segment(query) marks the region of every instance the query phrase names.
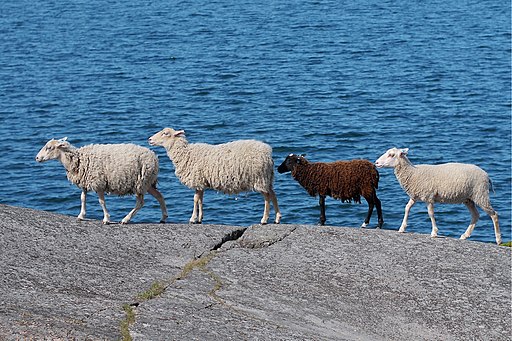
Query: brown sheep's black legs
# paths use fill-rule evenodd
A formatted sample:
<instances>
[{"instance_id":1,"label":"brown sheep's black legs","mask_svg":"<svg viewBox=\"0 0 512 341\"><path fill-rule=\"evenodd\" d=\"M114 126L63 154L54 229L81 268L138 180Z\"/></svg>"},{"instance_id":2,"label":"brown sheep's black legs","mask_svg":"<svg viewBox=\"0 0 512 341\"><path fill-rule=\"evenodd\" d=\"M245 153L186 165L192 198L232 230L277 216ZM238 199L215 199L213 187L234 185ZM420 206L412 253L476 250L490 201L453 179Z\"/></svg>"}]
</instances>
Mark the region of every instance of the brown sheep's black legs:
<instances>
[{"instance_id":1,"label":"brown sheep's black legs","mask_svg":"<svg viewBox=\"0 0 512 341\"><path fill-rule=\"evenodd\" d=\"M368 226L371 216L373 212L374 206L375 206L373 198L367 198L365 197L366 202L367 200L368 206L368 212L363 224L360 226L363 227L363 228Z\"/></svg>"},{"instance_id":2,"label":"brown sheep's black legs","mask_svg":"<svg viewBox=\"0 0 512 341\"><path fill-rule=\"evenodd\" d=\"M319 197L320 213L320 225L324 225L326 220L325 211L325 196L320 195Z\"/></svg>"},{"instance_id":3,"label":"brown sheep's black legs","mask_svg":"<svg viewBox=\"0 0 512 341\"><path fill-rule=\"evenodd\" d=\"M378 216L378 228L380 228L382 227L384 222L382 213L381 202L378 198L375 192L373 195Z\"/></svg>"},{"instance_id":4,"label":"brown sheep's black legs","mask_svg":"<svg viewBox=\"0 0 512 341\"><path fill-rule=\"evenodd\" d=\"M369 223L371 216L373 212L373 209L376 205L378 217L378 224L377 228L381 228L383 224L383 218L382 213L381 202L378 198L375 192L372 192L372 197L368 198L365 197L366 202L367 200L368 206L368 211L367 216L362 226L360 227L366 227Z\"/></svg>"}]
</instances>

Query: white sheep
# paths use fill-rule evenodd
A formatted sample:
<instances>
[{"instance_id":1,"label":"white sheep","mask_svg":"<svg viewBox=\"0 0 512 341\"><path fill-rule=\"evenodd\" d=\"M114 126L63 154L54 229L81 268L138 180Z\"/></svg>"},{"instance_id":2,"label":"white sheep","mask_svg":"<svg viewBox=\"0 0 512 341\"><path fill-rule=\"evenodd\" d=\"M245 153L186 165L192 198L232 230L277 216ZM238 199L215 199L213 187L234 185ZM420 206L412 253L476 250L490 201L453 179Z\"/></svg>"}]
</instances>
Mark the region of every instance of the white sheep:
<instances>
[{"instance_id":1,"label":"white sheep","mask_svg":"<svg viewBox=\"0 0 512 341\"><path fill-rule=\"evenodd\" d=\"M94 144L77 148L68 143L67 138L57 140L49 140L36 156L36 162L42 162L57 159L61 162L66 170L68 180L82 189L81 198L81 211L77 218L79 220L85 219L86 211L86 197L88 191L95 191L98 195L100 204L104 212L103 224L110 224L110 217L105 204L104 194L129 195L136 194L136 206L122 219L121 224L127 224L144 204L144 195L147 191L158 200L162 213L161 223L164 223L168 216L165 202L163 196L156 188L158 173L158 159L155 153L147 148L131 144Z\"/></svg>"},{"instance_id":2,"label":"white sheep","mask_svg":"<svg viewBox=\"0 0 512 341\"><path fill-rule=\"evenodd\" d=\"M501 244L501 237L497 212L492 208L489 197L489 189L493 187L489 177L485 171L473 164L451 163L436 165L413 165L407 157L408 149L391 148L374 162L378 168L385 167L393 168L396 176L401 186L410 198L405 208L405 214L398 232L404 232L407 225L408 216L411 208L417 201L427 202L428 213L432 223L432 229L431 236L436 238L438 230L434 215L434 203L448 203L457 204L464 203L470 212L472 217L471 222L464 234L459 239L469 238L479 218L479 214L475 204L481 207L491 218L493 222L497 245Z\"/></svg>"},{"instance_id":3,"label":"white sheep","mask_svg":"<svg viewBox=\"0 0 512 341\"><path fill-rule=\"evenodd\" d=\"M275 223L279 223L281 218L277 199L273 188L274 174L272 154L272 149L269 145L259 141L251 140L240 140L217 145L212 145L204 143L197 143L189 144L183 130L176 131L171 128L166 128L149 138L149 144L153 146L163 146L166 150L175 167L175 174L184 185L195 190L193 211L189 223L201 223L203 218L203 198L205 189L211 189L228 194L236 194L249 191L258 191L264 196L264 213L260 224L267 224L270 212L270 201L272 201L276 214Z\"/></svg>"}]
</instances>

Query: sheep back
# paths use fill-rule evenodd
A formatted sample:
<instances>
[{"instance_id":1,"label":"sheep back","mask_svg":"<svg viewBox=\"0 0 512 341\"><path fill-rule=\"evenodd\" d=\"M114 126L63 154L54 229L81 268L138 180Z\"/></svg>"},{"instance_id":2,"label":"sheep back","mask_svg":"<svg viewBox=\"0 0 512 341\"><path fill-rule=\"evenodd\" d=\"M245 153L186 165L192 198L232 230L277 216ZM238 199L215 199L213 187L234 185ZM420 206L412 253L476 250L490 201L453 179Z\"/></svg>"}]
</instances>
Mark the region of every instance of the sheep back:
<instances>
[{"instance_id":1,"label":"sheep back","mask_svg":"<svg viewBox=\"0 0 512 341\"><path fill-rule=\"evenodd\" d=\"M87 190L96 192L101 191L112 194L121 195L144 194L150 186L156 187L159 168L157 155L147 148L132 144L93 144L76 149L73 156L72 169L68 171L68 179L79 187Z\"/></svg>"},{"instance_id":2,"label":"sheep back","mask_svg":"<svg viewBox=\"0 0 512 341\"><path fill-rule=\"evenodd\" d=\"M459 163L448 163L439 165L410 165L407 167L395 168L395 172L401 186L408 195L415 200L426 202L455 203L460 203L467 199L471 199L477 203L486 203L489 199L490 178L486 172L476 165Z\"/></svg>"},{"instance_id":3,"label":"sheep back","mask_svg":"<svg viewBox=\"0 0 512 341\"><path fill-rule=\"evenodd\" d=\"M361 196L369 198L378 187L379 176L378 172L373 164L366 160L352 160L350 161L339 161L327 163L310 163L306 165L296 165L292 171L292 175L311 196L321 195L326 196L330 196L343 202L353 202L361 203Z\"/></svg>"},{"instance_id":4,"label":"sheep back","mask_svg":"<svg viewBox=\"0 0 512 341\"><path fill-rule=\"evenodd\" d=\"M268 192L273 186L274 173L273 169L272 148L267 144L254 140L240 140L217 145L213 145L202 143L184 144L185 139L181 137L181 141L174 144L172 153L169 154L173 160L176 175L181 182L189 188L203 190L209 188L228 194L235 194L249 191Z\"/></svg>"}]
</instances>

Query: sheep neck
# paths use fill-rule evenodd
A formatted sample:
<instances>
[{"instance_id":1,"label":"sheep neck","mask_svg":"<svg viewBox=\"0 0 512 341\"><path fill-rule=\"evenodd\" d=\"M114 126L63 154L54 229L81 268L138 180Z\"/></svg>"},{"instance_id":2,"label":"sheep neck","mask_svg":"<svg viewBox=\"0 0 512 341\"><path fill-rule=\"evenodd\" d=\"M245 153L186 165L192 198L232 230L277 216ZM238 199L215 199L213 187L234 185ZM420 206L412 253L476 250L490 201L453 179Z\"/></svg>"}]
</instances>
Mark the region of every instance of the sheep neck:
<instances>
[{"instance_id":1,"label":"sheep neck","mask_svg":"<svg viewBox=\"0 0 512 341\"><path fill-rule=\"evenodd\" d=\"M68 173L74 173L78 167L79 159L77 153L75 149L70 149L72 150L64 150L60 155L59 160L62 164Z\"/></svg>"},{"instance_id":2,"label":"sheep neck","mask_svg":"<svg viewBox=\"0 0 512 341\"><path fill-rule=\"evenodd\" d=\"M407 184L411 184L410 183L409 179L414 176L416 171L416 167L412 164L408 158L404 156L400 158L397 164L394 169L394 172L397 179L406 192L408 193Z\"/></svg>"},{"instance_id":3,"label":"sheep neck","mask_svg":"<svg viewBox=\"0 0 512 341\"><path fill-rule=\"evenodd\" d=\"M303 185L304 181L304 179L307 175L306 174L306 169L308 165L301 165L299 164L294 166L291 172L292 176L292 177L302 185Z\"/></svg>"},{"instance_id":4,"label":"sheep neck","mask_svg":"<svg viewBox=\"0 0 512 341\"><path fill-rule=\"evenodd\" d=\"M184 162L189 159L190 151L188 141L184 138L177 138L172 144L165 146L168 155L175 165L180 164Z\"/></svg>"}]
</instances>

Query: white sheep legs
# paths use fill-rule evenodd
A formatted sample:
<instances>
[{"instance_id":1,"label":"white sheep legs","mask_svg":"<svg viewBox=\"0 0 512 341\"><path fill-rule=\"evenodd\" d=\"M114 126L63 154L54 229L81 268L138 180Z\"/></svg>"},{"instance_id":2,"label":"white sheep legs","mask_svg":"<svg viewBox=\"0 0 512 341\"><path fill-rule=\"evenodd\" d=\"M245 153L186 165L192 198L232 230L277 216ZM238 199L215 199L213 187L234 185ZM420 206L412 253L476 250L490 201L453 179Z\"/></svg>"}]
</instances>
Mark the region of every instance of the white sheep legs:
<instances>
[{"instance_id":1,"label":"white sheep legs","mask_svg":"<svg viewBox=\"0 0 512 341\"><path fill-rule=\"evenodd\" d=\"M196 223L200 224L202 223L203 215L203 204L204 190L196 190L194 197L194 203L193 212L191 217L189 221L190 224L194 224Z\"/></svg>"},{"instance_id":2,"label":"white sheep legs","mask_svg":"<svg viewBox=\"0 0 512 341\"><path fill-rule=\"evenodd\" d=\"M476 203L469 199L463 202L471 213L471 221L465 233L460 236L460 239L464 240L470 237L473 231L480 216L475 204ZM498 245L502 242L499 224L499 220L497 212L488 204L480 205L485 212L490 216L493 222L495 232L496 242ZM428 213L432 223L432 228L431 237L437 237L438 230L435 219L434 214L434 207L433 203L427 203ZM398 232L404 233L407 226L407 223L410 210L415 203L414 199L410 199L405 208L405 212L403 220Z\"/></svg>"},{"instance_id":3,"label":"white sheep legs","mask_svg":"<svg viewBox=\"0 0 512 341\"><path fill-rule=\"evenodd\" d=\"M87 192L84 190L82 190L81 197L81 210L77 218L77 220L84 220L86 215L86 204Z\"/></svg>"},{"instance_id":4,"label":"white sheep legs","mask_svg":"<svg viewBox=\"0 0 512 341\"><path fill-rule=\"evenodd\" d=\"M272 200L272 203L276 212L276 218L275 223L277 224L280 222L281 216L276 196L273 190L270 190L270 193L262 192L265 202L264 212L263 216L261 220L261 224L266 224L268 220L270 213L270 203ZM204 190L196 190L194 197L194 205L192 214L189 220L189 224L201 224L203 217L203 206Z\"/></svg>"},{"instance_id":5,"label":"white sheep legs","mask_svg":"<svg viewBox=\"0 0 512 341\"><path fill-rule=\"evenodd\" d=\"M160 221L160 223L165 223L168 216L167 210L164 198L162 194L155 188L154 187L150 187L147 192L157 199L158 203L159 202L162 213L162 217Z\"/></svg>"},{"instance_id":6,"label":"white sheep legs","mask_svg":"<svg viewBox=\"0 0 512 341\"><path fill-rule=\"evenodd\" d=\"M120 223L123 224L127 224L138 211L143 207L144 203L144 198L143 194L136 194L136 206L124 217Z\"/></svg>"},{"instance_id":7,"label":"white sheep legs","mask_svg":"<svg viewBox=\"0 0 512 341\"><path fill-rule=\"evenodd\" d=\"M464 203L470 212L472 217L471 222L464 234L461 235L460 239L464 240L470 237L474 229L479 218L479 214L475 204L472 200L468 200L464 202ZM499 220L497 212L493 210L489 203L488 205L482 205L482 209L490 216L493 222L495 233L496 242L498 245L502 242L500 230L499 225Z\"/></svg>"},{"instance_id":8,"label":"white sheep legs","mask_svg":"<svg viewBox=\"0 0 512 341\"><path fill-rule=\"evenodd\" d=\"M432 226L431 237L433 238L437 237L438 231L434 215L434 207L433 203L427 203L428 214L431 220ZM405 208L405 211L403 220L401 225L399 229L400 234L401 233L405 232L406 226L407 228L407 223L409 214L412 207L415 203L416 201L412 199L410 199Z\"/></svg>"},{"instance_id":9,"label":"white sheep legs","mask_svg":"<svg viewBox=\"0 0 512 341\"><path fill-rule=\"evenodd\" d=\"M416 202L412 199L410 199L405 208L405 211L403 220L398 232L402 233L406 231L405 230L407 226L407 224L409 213L412 207L415 203Z\"/></svg>"},{"instance_id":10,"label":"white sheep legs","mask_svg":"<svg viewBox=\"0 0 512 341\"><path fill-rule=\"evenodd\" d=\"M499 225L499 220L497 212L494 211L494 214L490 215L493 222L495 233L496 242L499 246L502 242L501 235Z\"/></svg>"},{"instance_id":11,"label":"white sheep legs","mask_svg":"<svg viewBox=\"0 0 512 341\"><path fill-rule=\"evenodd\" d=\"M460 236L460 239L464 240L468 238L469 238L473 231L480 216L475 204L472 200L469 200L464 202L464 203L470 212L471 214L471 220L470 224L465 232L465 233Z\"/></svg>"},{"instance_id":12,"label":"white sheep legs","mask_svg":"<svg viewBox=\"0 0 512 341\"><path fill-rule=\"evenodd\" d=\"M103 211L104 215L103 224L109 224L110 222L110 216L107 210L105 201L104 192L97 192L99 199L99 203Z\"/></svg>"},{"instance_id":13,"label":"white sheep legs","mask_svg":"<svg viewBox=\"0 0 512 341\"><path fill-rule=\"evenodd\" d=\"M110 222L110 216L107 210L105 202L104 193L105 192L97 192L99 200L100 205L104 213L103 224L109 224ZM82 189L81 198L81 210L77 218L77 220L84 220L86 215L86 207L87 191L83 190Z\"/></svg>"},{"instance_id":14,"label":"white sheep legs","mask_svg":"<svg viewBox=\"0 0 512 341\"><path fill-rule=\"evenodd\" d=\"M274 222L275 224L279 224L280 223L281 215L279 208L278 202L275 193L271 188L270 190L267 194L267 192L261 192L264 198L264 211L263 216L261 220L261 224L267 224L270 214L270 201L272 201L272 205L273 205L276 213L276 217Z\"/></svg>"},{"instance_id":15,"label":"white sheep legs","mask_svg":"<svg viewBox=\"0 0 512 341\"><path fill-rule=\"evenodd\" d=\"M432 223L432 227L431 236L433 238L437 237L438 232L438 228L437 228L435 219L434 214L434 207L433 203L427 203L428 214L430 218Z\"/></svg>"},{"instance_id":16,"label":"white sheep legs","mask_svg":"<svg viewBox=\"0 0 512 341\"><path fill-rule=\"evenodd\" d=\"M136 206L122 219L121 224L127 224L139 210L143 207L144 203L144 196L141 194L136 194ZM151 187L148 192L157 199L160 205L162 212L162 218L160 222L164 223L168 216L167 211L166 205L162 194L156 189ZM110 215L108 212L105 201L105 196L104 192L97 192L99 203L104 213L103 224L111 224ZM80 213L77 218L77 220L84 220L86 215L86 205L87 191L83 190L81 194L81 209Z\"/></svg>"}]
</instances>

